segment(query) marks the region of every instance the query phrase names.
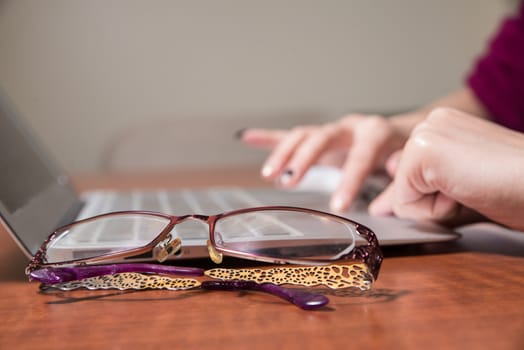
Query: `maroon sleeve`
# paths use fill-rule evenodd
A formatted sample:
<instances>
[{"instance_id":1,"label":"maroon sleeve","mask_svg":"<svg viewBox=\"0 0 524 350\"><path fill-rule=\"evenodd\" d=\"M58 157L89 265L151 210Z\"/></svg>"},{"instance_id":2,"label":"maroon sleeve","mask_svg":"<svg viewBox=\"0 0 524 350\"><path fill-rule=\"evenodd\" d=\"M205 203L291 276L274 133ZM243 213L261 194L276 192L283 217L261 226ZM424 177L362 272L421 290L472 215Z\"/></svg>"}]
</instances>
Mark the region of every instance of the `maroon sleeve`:
<instances>
[{"instance_id":1,"label":"maroon sleeve","mask_svg":"<svg viewBox=\"0 0 524 350\"><path fill-rule=\"evenodd\" d=\"M493 120L500 124L510 128L524 132L524 2L522 2L517 14L503 22L498 32L491 41L485 54L478 59L467 79L467 83L484 106L489 112Z\"/></svg>"}]
</instances>

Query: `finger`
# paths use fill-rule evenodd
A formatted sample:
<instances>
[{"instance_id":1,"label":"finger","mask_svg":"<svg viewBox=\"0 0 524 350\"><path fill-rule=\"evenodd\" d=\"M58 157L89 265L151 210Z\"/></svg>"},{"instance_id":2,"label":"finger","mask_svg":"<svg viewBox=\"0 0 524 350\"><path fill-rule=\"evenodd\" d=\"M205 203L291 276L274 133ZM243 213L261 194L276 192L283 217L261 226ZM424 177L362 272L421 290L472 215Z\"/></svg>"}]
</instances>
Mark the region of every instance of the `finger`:
<instances>
[{"instance_id":1,"label":"finger","mask_svg":"<svg viewBox=\"0 0 524 350\"><path fill-rule=\"evenodd\" d=\"M451 198L439 192L421 196L418 200L402 203L395 203L393 206L393 211L395 215L399 217L420 220L442 221L449 220L455 217L459 211L460 207L460 204Z\"/></svg>"},{"instance_id":2,"label":"finger","mask_svg":"<svg viewBox=\"0 0 524 350\"><path fill-rule=\"evenodd\" d=\"M317 164L321 165L332 166L330 167L342 168L344 162L347 157L347 148L345 149L340 149L328 152L324 154L318 159Z\"/></svg>"},{"instance_id":3,"label":"finger","mask_svg":"<svg viewBox=\"0 0 524 350\"><path fill-rule=\"evenodd\" d=\"M333 144L339 143L339 139L348 139L348 135L343 135L343 130L333 124L329 124L311 132L307 137L305 137L301 144L296 147L295 152L291 155L286 168L292 172L292 176L288 176L284 178L286 181L281 184L286 187L291 187L299 183L303 176L312 165L318 162L318 160L324 155L334 150L331 149Z\"/></svg>"},{"instance_id":4,"label":"finger","mask_svg":"<svg viewBox=\"0 0 524 350\"><path fill-rule=\"evenodd\" d=\"M262 168L262 176L269 180L275 180L283 171L287 169L287 164L295 150L307 136L310 129L301 127L293 130L284 138L281 140L267 159Z\"/></svg>"},{"instance_id":5,"label":"finger","mask_svg":"<svg viewBox=\"0 0 524 350\"><path fill-rule=\"evenodd\" d=\"M283 130L254 129L244 129L237 132L236 135L241 141L251 146L264 149L272 149L278 145L278 143L282 141L288 132Z\"/></svg>"},{"instance_id":6,"label":"finger","mask_svg":"<svg viewBox=\"0 0 524 350\"><path fill-rule=\"evenodd\" d=\"M367 121L361 123L354 131L353 144L349 151L347 159L343 167L343 172L340 184L333 196L330 204L332 209L340 212L346 210L356 197L367 177L375 168L381 155L382 149L389 135L389 129L383 125L384 122L382 118L374 118L370 117Z\"/></svg>"},{"instance_id":7,"label":"finger","mask_svg":"<svg viewBox=\"0 0 524 350\"><path fill-rule=\"evenodd\" d=\"M441 193L422 194L418 199L410 202L398 203L395 202L395 182L393 182L369 205L369 210L370 214L379 216L395 214L400 217L416 219L441 220L447 220L452 217L458 212L459 204L455 201Z\"/></svg>"},{"instance_id":8,"label":"finger","mask_svg":"<svg viewBox=\"0 0 524 350\"><path fill-rule=\"evenodd\" d=\"M375 156L370 149L364 149L364 147L355 145L350 151L344 166L341 180L334 194L330 204L333 210L341 212L345 210L349 207L360 190L366 178L372 171L374 167Z\"/></svg>"},{"instance_id":9,"label":"finger","mask_svg":"<svg viewBox=\"0 0 524 350\"><path fill-rule=\"evenodd\" d=\"M429 220L443 220L455 214L459 206L457 202L444 194L441 182L442 177L439 172L442 168L435 145L442 145L444 140L439 134L429 134L428 132L419 130L408 142L405 147L394 180L395 191L393 201L393 212L398 216L407 218ZM442 146L438 149L442 150Z\"/></svg>"},{"instance_id":10,"label":"finger","mask_svg":"<svg viewBox=\"0 0 524 350\"><path fill-rule=\"evenodd\" d=\"M284 173L283 182L288 183L290 187L294 183L296 184L303 175L307 166L301 166L300 169L301 175L294 180L293 177L293 169L288 170L286 165L291 158L295 150L310 133L312 133L312 127L298 127L284 135L275 147L272 153L266 161L262 169L262 176L269 180L275 180L280 174ZM354 115L341 119L343 120L335 125L339 124L340 128L347 130L351 128L351 125L356 123L363 117ZM347 140L342 140L342 143L348 144L352 141L349 139ZM304 156L299 156L299 159ZM334 145L339 147L341 145Z\"/></svg>"},{"instance_id":11,"label":"finger","mask_svg":"<svg viewBox=\"0 0 524 350\"><path fill-rule=\"evenodd\" d=\"M397 172L401 157L402 152L401 150L395 152L390 156L386 162L385 167L386 170L389 176L390 175L393 179L394 177Z\"/></svg>"},{"instance_id":12,"label":"finger","mask_svg":"<svg viewBox=\"0 0 524 350\"><path fill-rule=\"evenodd\" d=\"M371 215L378 216L383 216L392 215L393 213L394 188L394 183L393 182L387 186L369 205L368 210Z\"/></svg>"}]
</instances>

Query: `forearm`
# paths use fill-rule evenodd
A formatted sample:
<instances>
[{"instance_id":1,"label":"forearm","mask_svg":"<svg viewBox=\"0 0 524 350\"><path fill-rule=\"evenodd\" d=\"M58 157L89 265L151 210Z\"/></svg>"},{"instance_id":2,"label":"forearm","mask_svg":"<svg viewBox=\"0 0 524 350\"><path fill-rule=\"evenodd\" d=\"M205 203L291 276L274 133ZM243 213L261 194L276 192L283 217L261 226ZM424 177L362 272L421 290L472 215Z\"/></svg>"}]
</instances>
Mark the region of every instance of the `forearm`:
<instances>
[{"instance_id":1,"label":"forearm","mask_svg":"<svg viewBox=\"0 0 524 350\"><path fill-rule=\"evenodd\" d=\"M487 111L471 90L467 86L446 96L436 100L416 110L409 112L397 115L391 117L391 122L399 134L400 134L407 138L415 126L426 118L429 113L434 109L440 107L444 107L456 109L464 112L484 119L489 119L489 115Z\"/></svg>"}]
</instances>

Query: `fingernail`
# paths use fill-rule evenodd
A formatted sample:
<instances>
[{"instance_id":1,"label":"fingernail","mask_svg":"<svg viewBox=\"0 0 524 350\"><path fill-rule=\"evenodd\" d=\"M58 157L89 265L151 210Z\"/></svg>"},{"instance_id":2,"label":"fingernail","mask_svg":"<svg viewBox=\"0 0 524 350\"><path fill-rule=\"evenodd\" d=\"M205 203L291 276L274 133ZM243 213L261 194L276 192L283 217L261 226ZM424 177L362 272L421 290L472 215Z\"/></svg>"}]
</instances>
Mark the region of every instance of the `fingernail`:
<instances>
[{"instance_id":1,"label":"fingernail","mask_svg":"<svg viewBox=\"0 0 524 350\"><path fill-rule=\"evenodd\" d=\"M341 212L344 211L345 207L345 203L344 199L341 196L337 195L339 196L335 196L331 201L330 205L331 209L337 212Z\"/></svg>"},{"instance_id":2,"label":"fingernail","mask_svg":"<svg viewBox=\"0 0 524 350\"><path fill-rule=\"evenodd\" d=\"M279 184L284 187L288 185L292 179L294 173L292 170L288 169L282 173L279 178Z\"/></svg>"},{"instance_id":3,"label":"fingernail","mask_svg":"<svg viewBox=\"0 0 524 350\"><path fill-rule=\"evenodd\" d=\"M271 166L267 165L266 165L264 166L263 167L261 173L263 177L270 177L273 173L273 168Z\"/></svg>"},{"instance_id":4,"label":"fingernail","mask_svg":"<svg viewBox=\"0 0 524 350\"><path fill-rule=\"evenodd\" d=\"M238 139L242 139L243 135L248 128L242 128L238 130L234 133L234 138Z\"/></svg>"}]
</instances>

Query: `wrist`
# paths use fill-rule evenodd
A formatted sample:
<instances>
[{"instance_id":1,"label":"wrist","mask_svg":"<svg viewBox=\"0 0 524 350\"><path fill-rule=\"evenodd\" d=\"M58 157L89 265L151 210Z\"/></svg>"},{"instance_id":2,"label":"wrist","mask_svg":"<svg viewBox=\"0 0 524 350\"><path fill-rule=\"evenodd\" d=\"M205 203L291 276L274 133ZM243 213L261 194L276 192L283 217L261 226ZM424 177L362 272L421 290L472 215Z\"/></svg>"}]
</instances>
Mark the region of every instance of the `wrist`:
<instances>
[{"instance_id":1,"label":"wrist","mask_svg":"<svg viewBox=\"0 0 524 350\"><path fill-rule=\"evenodd\" d=\"M389 119L392 126L396 133L402 137L407 140L409 137L414 127L422 121L423 121L427 113L421 110L411 112L405 113L392 116Z\"/></svg>"}]
</instances>

